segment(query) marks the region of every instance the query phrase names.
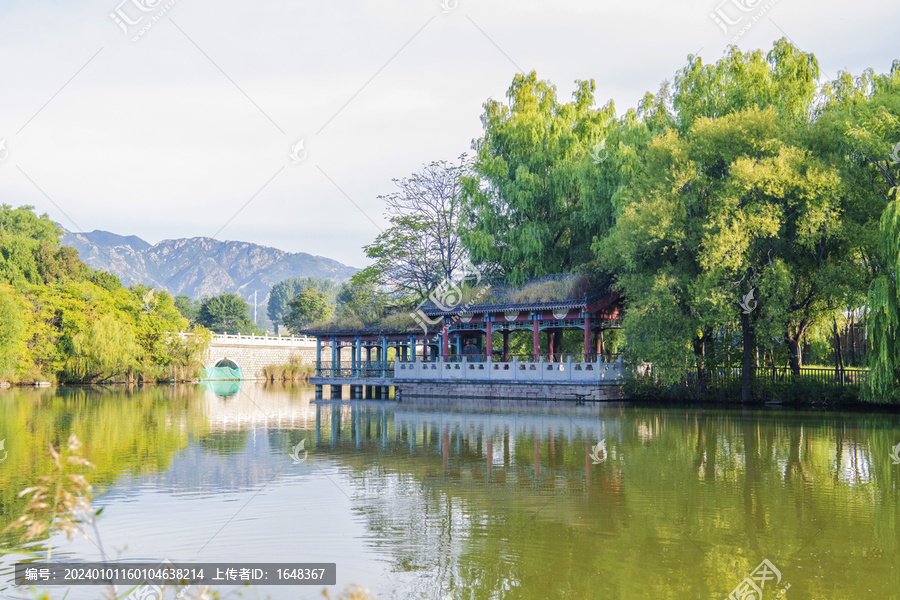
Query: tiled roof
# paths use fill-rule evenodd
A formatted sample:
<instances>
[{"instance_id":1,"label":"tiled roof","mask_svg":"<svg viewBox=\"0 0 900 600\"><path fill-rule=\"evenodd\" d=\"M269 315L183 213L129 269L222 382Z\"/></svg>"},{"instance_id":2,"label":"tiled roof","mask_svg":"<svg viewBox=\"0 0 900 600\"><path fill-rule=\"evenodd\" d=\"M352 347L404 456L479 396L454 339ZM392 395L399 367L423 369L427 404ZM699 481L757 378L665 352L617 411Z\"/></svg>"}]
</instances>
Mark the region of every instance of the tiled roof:
<instances>
[{"instance_id":1,"label":"tiled roof","mask_svg":"<svg viewBox=\"0 0 900 600\"><path fill-rule=\"evenodd\" d=\"M329 337L333 336L337 337L348 336L368 336L372 335L376 336L387 335L422 335L423 333L420 327L414 327L407 330L392 328L388 328L368 327L370 328L350 329L303 329L298 331L298 335L305 335L315 337ZM429 335L436 335L441 331L439 326L429 330Z\"/></svg>"},{"instance_id":2,"label":"tiled roof","mask_svg":"<svg viewBox=\"0 0 900 600\"><path fill-rule=\"evenodd\" d=\"M540 302L508 303L462 305L446 310L439 309L433 302L428 302L422 305L422 311L428 316L448 316L460 314L489 313L507 312L516 310L523 311L555 310L566 308L583 308L598 299L611 293L608 286L602 286L581 298L573 299L565 299L556 301Z\"/></svg>"}]
</instances>

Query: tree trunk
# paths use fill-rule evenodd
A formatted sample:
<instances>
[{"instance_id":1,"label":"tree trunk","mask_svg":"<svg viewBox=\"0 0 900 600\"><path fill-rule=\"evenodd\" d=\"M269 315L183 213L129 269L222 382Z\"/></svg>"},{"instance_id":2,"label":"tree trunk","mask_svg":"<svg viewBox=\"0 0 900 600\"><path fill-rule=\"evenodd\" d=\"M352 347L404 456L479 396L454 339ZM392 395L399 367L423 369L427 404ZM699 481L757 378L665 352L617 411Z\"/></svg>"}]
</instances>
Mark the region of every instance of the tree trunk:
<instances>
[{"instance_id":1,"label":"tree trunk","mask_svg":"<svg viewBox=\"0 0 900 600\"><path fill-rule=\"evenodd\" d=\"M836 372L835 374L836 380L840 385L844 385L844 366L840 336L840 333L838 329L836 318L833 318L833 330L835 342L834 350L835 354L835 364Z\"/></svg>"},{"instance_id":2,"label":"tree trunk","mask_svg":"<svg viewBox=\"0 0 900 600\"><path fill-rule=\"evenodd\" d=\"M786 332L786 339L789 351L789 364L791 371L794 376L799 376L802 365L802 340L805 333L809 326L809 322L804 318L795 326L789 325Z\"/></svg>"},{"instance_id":3,"label":"tree trunk","mask_svg":"<svg viewBox=\"0 0 900 600\"><path fill-rule=\"evenodd\" d=\"M755 375L756 363L756 346L755 331L750 320L750 315L742 311L740 316L742 332L742 362L741 385L741 398L743 403L748 403L753 401L753 396L751 384L752 380Z\"/></svg>"},{"instance_id":4,"label":"tree trunk","mask_svg":"<svg viewBox=\"0 0 900 600\"><path fill-rule=\"evenodd\" d=\"M693 349L695 356L697 371L697 378L699 389L701 394L705 391L707 382L707 359L706 354L707 346L707 342L712 339L708 333L704 332L701 337L693 339Z\"/></svg>"},{"instance_id":5,"label":"tree trunk","mask_svg":"<svg viewBox=\"0 0 900 600\"><path fill-rule=\"evenodd\" d=\"M788 338L787 340L789 351L789 361L790 369L793 375L797 376L800 374L801 358L801 353L802 351L798 340Z\"/></svg>"}]
</instances>

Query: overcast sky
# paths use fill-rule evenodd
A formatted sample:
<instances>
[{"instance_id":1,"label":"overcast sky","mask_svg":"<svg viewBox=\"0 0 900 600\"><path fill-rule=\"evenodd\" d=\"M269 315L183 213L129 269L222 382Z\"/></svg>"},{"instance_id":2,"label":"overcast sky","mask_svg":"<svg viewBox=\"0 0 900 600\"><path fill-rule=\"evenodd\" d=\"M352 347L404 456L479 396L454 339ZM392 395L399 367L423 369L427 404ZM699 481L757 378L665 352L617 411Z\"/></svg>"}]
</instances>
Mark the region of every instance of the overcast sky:
<instances>
[{"instance_id":1,"label":"overcast sky","mask_svg":"<svg viewBox=\"0 0 900 600\"><path fill-rule=\"evenodd\" d=\"M576 79L595 79L598 105L614 100L619 115L682 68L688 54L699 52L705 62L718 60L737 34L740 49L769 48L782 35L817 56L825 78L844 70L856 74L867 68L886 73L900 53L900 4L883 0L766 0L617 1L595 0L386 0L369 2L332 0L147 0L1 1L0 8L0 144L0 203L33 205L72 231L107 230L156 243L167 238L212 236L328 256L358 268L367 264L362 246L372 241L384 224L380 195L393 191L392 178L406 177L431 160L457 158L481 133L482 103L489 98L502 99L516 71L532 71L556 84L561 101L570 98Z\"/></svg>"}]
</instances>

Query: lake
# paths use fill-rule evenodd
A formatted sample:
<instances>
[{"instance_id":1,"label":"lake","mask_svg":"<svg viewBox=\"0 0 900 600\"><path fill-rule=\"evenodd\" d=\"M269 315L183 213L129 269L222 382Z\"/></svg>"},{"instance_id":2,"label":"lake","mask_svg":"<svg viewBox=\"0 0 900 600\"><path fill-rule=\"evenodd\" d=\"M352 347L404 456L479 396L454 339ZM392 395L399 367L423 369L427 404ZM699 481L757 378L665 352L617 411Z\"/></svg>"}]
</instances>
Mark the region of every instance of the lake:
<instances>
[{"instance_id":1,"label":"lake","mask_svg":"<svg viewBox=\"0 0 900 600\"><path fill-rule=\"evenodd\" d=\"M328 586L333 598L346 584L364 585L383 599L726 599L733 590L761 588L764 598L835 599L900 598L900 466L891 457L900 441L900 418L896 415L631 406L626 403L574 405L560 402L440 401L315 401L312 387L222 384L139 388L8 390L0 392L0 529L22 513L25 501L16 494L52 469L47 444L60 445L74 431L83 444L82 453L97 466L89 471L102 546L111 559L134 562L320 562L337 564L337 586ZM16 532L0 534L0 598L32 598L32 590L11 585L11 564L53 547L53 560L98 561L101 553L93 541L58 534L22 545ZM322 599L320 586L216 587L224 598ZM102 587L70 587L66 600L103 597ZM51 598L62 599L67 588L52 587Z\"/></svg>"}]
</instances>

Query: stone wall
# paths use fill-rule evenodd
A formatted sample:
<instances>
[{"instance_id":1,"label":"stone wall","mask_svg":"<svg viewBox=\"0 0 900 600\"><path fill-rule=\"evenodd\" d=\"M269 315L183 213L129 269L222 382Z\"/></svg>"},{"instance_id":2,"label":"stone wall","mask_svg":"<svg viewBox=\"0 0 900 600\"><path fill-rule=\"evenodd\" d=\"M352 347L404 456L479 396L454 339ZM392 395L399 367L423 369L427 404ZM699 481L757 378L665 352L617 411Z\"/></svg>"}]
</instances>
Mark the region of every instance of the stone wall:
<instances>
[{"instance_id":1,"label":"stone wall","mask_svg":"<svg viewBox=\"0 0 900 600\"><path fill-rule=\"evenodd\" d=\"M263 379L265 366L286 364L299 357L302 363L315 366L316 352L314 347L294 347L283 345L267 345L257 344L253 345L220 343L211 344L203 362L206 368L212 367L218 362L226 358L234 362L240 367L246 379Z\"/></svg>"}]
</instances>

